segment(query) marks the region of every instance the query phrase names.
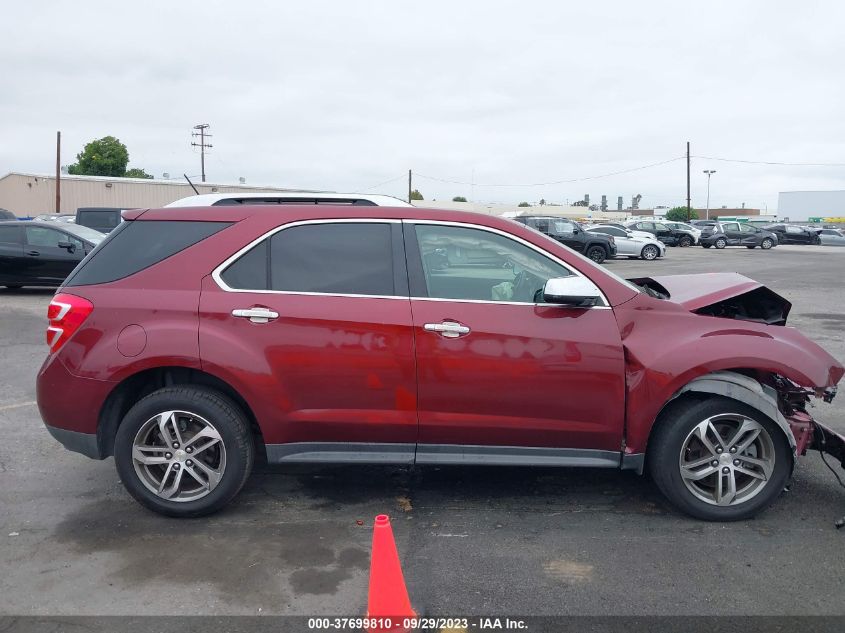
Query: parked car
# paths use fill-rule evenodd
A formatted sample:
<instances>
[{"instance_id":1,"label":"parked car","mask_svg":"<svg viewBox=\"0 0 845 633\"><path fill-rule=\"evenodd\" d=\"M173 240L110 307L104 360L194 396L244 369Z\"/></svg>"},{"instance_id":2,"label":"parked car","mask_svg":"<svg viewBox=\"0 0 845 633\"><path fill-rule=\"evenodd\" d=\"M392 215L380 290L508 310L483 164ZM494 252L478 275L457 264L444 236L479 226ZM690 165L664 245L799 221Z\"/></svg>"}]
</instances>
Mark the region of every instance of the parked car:
<instances>
[{"instance_id":1,"label":"parked car","mask_svg":"<svg viewBox=\"0 0 845 633\"><path fill-rule=\"evenodd\" d=\"M407 207L355 209L311 204L270 212L259 206L134 210L73 272L48 307L48 354L36 378L38 407L48 429L64 446L98 460L112 455L127 491L148 508L172 516L197 516L218 510L234 498L248 477L257 452L271 463L360 463L582 466L649 471L661 490L683 511L710 521L748 518L769 505L782 492L799 456L811 447L845 460L845 438L812 419L807 406L813 396L830 402L845 368L817 344L785 325L791 304L765 286L735 273L648 277L627 281L542 234L501 217Z\"/></svg>"},{"instance_id":2,"label":"parked car","mask_svg":"<svg viewBox=\"0 0 845 633\"><path fill-rule=\"evenodd\" d=\"M391 196L379 195L300 191L290 191L286 192L225 193L195 195L182 198L165 206L169 207L216 206L248 205L309 204L322 204L358 206L413 206L406 202Z\"/></svg>"},{"instance_id":3,"label":"parked car","mask_svg":"<svg viewBox=\"0 0 845 633\"><path fill-rule=\"evenodd\" d=\"M605 225L597 225L586 228L588 232L599 233L613 237L617 250L617 256L624 256L652 260L665 256L665 245L648 233L648 238L636 237L626 229Z\"/></svg>"},{"instance_id":4,"label":"parked car","mask_svg":"<svg viewBox=\"0 0 845 633\"><path fill-rule=\"evenodd\" d=\"M695 243L695 236L689 231L670 228L665 223L653 221L636 220L625 224L626 228L650 233L662 242L669 246L689 247Z\"/></svg>"},{"instance_id":5,"label":"parked car","mask_svg":"<svg viewBox=\"0 0 845 633\"><path fill-rule=\"evenodd\" d=\"M12 221L0 221L0 285L9 288L19 288L23 286L59 286L69 274L104 237L101 233L87 228L61 223L33 221L28 222Z\"/></svg>"},{"instance_id":6,"label":"parked car","mask_svg":"<svg viewBox=\"0 0 845 633\"><path fill-rule=\"evenodd\" d=\"M775 224L764 226L763 229L773 233L777 236L779 244L802 244L819 245L821 241L817 233L806 228L794 225L784 224Z\"/></svg>"},{"instance_id":7,"label":"parked car","mask_svg":"<svg viewBox=\"0 0 845 633\"><path fill-rule=\"evenodd\" d=\"M33 220L38 221L49 222L72 223L76 223L76 216L72 214L55 214L45 213L34 217Z\"/></svg>"},{"instance_id":8,"label":"parked car","mask_svg":"<svg viewBox=\"0 0 845 633\"><path fill-rule=\"evenodd\" d=\"M588 229L594 226L612 226L620 229L635 237L650 239L654 239L654 235L648 232L629 229L622 223L612 222L598 222L600 223L591 224L586 227Z\"/></svg>"},{"instance_id":9,"label":"parked car","mask_svg":"<svg viewBox=\"0 0 845 633\"><path fill-rule=\"evenodd\" d=\"M842 230L836 229L821 229L817 231L822 245L841 246L845 246L845 234Z\"/></svg>"},{"instance_id":10,"label":"parked car","mask_svg":"<svg viewBox=\"0 0 845 633\"><path fill-rule=\"evenodd\" d=\"M0 220L17 220L17 216L12 212L5 209L0 208Z\"/></svg>"},{"instance_id":11,"label":"parked car","mask_svg":"<svg viewBox=\"0 0 845 633\"><path fill-rule=\"evenodd\" d=\"M765 250L770 249L778 244L778 236L774 233L746 223L732 222L716 222L712 225L705 227L700 240L701 245L705 248L714 247L721 250L727 246L744 246L751 249L759 247Z\"/></svg>"},{"instance_id":12,"label":"parked car","mask_svg":"<svg viewBox=\"0 0 845 633\"><path fill-rule=\"evenodd\" d=\"M122 209L118 208L99 207L77 208L75 221L77 225L88 227L102 233L106 234L110 232L120 224Z\"/></svg>"},{"instance_id":13,"label":"parked car","mask_svg":"<svg viewBox=\"0 0 845 633\"><path fill-rule=\"evenodd\" d=\"M536 230L552 238L570 248L582 254L597 263L602 263L605 259L616 256L617 250L613 237L606 235L588 232L577 222L564 218L551 216L519 216L512 218L512 220Z\"/></svg>"},{"instance_id":14,"label":"parked car","mask_svg":"<svg viewBox=\"0 0 845 633\"><path fill-rule=\"evenodd\" d=\"M702 232L701 229L684 222L663 221L669 228L690 233L694 237L693 245L698 244Z\"/></svg>"}]
</instances>

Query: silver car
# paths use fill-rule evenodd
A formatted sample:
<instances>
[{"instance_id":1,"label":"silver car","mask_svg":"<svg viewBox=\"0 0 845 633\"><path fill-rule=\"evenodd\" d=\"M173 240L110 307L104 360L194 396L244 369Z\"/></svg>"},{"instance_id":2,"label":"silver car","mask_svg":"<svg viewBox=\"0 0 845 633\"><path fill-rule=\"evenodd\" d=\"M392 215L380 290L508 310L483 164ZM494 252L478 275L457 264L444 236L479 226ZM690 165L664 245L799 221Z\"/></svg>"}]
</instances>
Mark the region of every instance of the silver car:
<instances>
[{"instance_id":1,"label":"silver car","mask_svg":"<svg viewBox=\"0 0 845 633\"><path fill-rule=\"evenodd\" d=\"M616 257L624 257L641 258L645 260L653 260L665 255L666 246L650 234L645 238L641 232L635 235L632 231L608 225L596 225L585 229L588 231L608 235L614 238L617 249Z\"/></svg>"},{"instance_id":2,"label":"silver car","mask_svg":"<svg viewBox=\"0 0 845 633\"><path fill-rule=\"evenodd\" d=\"M821 245L838 246L845 246L845 233L840 229L822 229L817 231L821 241Z\"/></svg>"}]
</instances>

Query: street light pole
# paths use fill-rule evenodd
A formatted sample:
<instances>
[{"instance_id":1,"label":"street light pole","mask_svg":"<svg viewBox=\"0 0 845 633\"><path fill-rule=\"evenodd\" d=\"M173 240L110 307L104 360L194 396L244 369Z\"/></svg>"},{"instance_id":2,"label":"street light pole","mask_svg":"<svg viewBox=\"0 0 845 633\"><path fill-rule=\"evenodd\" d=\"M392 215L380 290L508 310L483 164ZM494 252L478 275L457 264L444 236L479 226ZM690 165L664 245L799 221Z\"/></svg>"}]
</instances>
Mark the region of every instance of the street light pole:
<instances>
[{"instance_id":1,"label":"street light pole","mask_svg":"<svg viewBox=\"0 0 845 633\"><path fill-rule=\"evenodd\" d=\"M709 220L710 200L710 179L712 174L716 173L716 170L704 170L703 173L707 174L708 179L707 184L707 194L706 213L706 217L705 219Z\"/></svg>"}]
</instances>

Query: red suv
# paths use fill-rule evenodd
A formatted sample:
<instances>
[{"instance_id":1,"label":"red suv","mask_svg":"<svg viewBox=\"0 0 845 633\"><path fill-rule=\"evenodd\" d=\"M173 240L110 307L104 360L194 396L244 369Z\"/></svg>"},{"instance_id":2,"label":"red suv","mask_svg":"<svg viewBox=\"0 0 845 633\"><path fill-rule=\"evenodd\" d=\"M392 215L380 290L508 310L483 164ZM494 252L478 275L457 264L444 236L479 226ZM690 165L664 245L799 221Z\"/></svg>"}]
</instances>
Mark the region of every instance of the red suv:
<instances>
[{"instance_id":1,"label":"red suv","mask_svg":"<svg viewBox=\"0 0 845 633\"><path fill-rule=\"evenodd\" d=\"M271 462L581 466L649 471L667 497L682 510L706 520L732 520L751 516L769 504L785 486L798 455L815 446L845 460L845 439L815 422L804 408L811 396L830 400L845 369L825 351L785 324L791 304L761 285L737 274L707 274L625 280L535 230L497 217L413 208L302 205L278 207L236 206L133 211L72 273L49 305L47 336L50 352L38 375L38 403L47 428L64 446L98 460L112 455L127 490L143 505L170 516L196 516L220 509L239 493L259 451Z\"/></svg>"}]
</instances>

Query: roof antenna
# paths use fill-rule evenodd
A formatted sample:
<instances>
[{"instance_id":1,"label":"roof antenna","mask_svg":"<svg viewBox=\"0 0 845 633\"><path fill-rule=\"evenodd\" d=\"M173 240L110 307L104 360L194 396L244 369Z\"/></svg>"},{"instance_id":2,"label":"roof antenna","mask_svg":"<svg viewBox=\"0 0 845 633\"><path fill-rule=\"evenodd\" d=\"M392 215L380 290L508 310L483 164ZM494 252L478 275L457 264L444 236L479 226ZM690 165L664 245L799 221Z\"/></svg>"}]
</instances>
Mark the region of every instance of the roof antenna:
<instances>
[{"instance_id":1,"label":"roof antenna","mask_svg":"<svg viewBox=\"0 0 845 633\"><path fill-rule=\"evenodd\" d=\"M199 192L193 184L190 179L187 175L183 173L184 177L197 195L200 195Z\"/></svg>"}]
</instances>

